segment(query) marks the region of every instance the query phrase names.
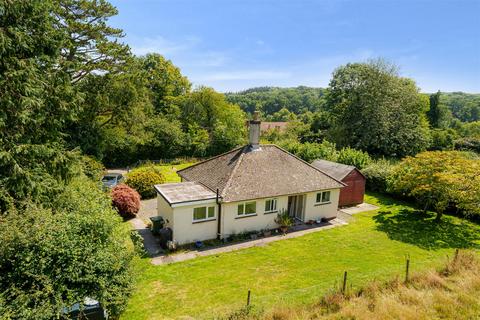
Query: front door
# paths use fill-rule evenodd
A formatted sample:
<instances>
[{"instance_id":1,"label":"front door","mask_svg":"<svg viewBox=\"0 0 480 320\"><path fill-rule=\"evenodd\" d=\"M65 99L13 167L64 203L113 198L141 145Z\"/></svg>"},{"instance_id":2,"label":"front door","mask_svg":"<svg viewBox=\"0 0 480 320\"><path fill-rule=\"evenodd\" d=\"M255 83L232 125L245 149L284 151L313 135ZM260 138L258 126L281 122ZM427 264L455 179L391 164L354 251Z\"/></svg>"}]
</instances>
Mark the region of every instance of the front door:
<instances>
[{"instance_id":1,"label":"front door","mask_svg":"<svg viewBox=\"0 0 480 320\"><path fill-rule=\"evenodd\" d=\"M288 199L288 211L289 215L297 220L303 221L304 217L304 213L305 203L306 198L305 195L297 195L293 196L289 196Z\"/></svg>"}]
</instances>

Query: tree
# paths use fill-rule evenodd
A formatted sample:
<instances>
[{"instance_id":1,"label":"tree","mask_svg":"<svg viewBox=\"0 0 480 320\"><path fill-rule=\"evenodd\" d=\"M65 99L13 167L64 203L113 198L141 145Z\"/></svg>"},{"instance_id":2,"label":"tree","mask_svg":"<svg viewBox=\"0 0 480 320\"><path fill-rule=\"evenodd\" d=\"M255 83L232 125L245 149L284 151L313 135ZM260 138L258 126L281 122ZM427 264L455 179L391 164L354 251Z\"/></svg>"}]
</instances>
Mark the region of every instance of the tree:
<instances>
[{"instance_id":1,"label":"tree","mask_svg":"<svg viewBox=\"0 0 480 320\"><path fill-rule=\"evenodd\" d=\"M140 65L136 59L130 59L121 68L121 73L92 74L87 76L77 85L78 90L82 92L83 96L76 118L69 122L68 131L68 142L71 147L80 147L84 153L97 157L108 163L113 162L109 150L116 149L119 144L118 140L122 137L130 143L137 141L141 142L146 139L145 128L145 123L152 117L153 111L151 100L151 93L148 89L146 75L140 70ZM123 132L118 136L111 138L112 132Z\"/></svg>"},{"instance_id":2,"label":"tree","mask_svg":"<svg viewBox=\"0 0 480 320\"><path fill-rule=\"evenodd\" d=\"M99 188L95 183L82 178L72 182L56 200L52 209L46 209L33 204L28 204L25 209L15 209L0 217L0 290L3 299L0 299L0 309L12 319L55 319L60 318L63 308L71 306L75 303L83 303L85 297L90 297L100 301L112 317L116 317L125 307L132 285L131 261L134 256L133 246L130 240L130 231L112 207L111 201Z\"/></svg>"},{"instance_id":3,"label":"tree","mask_svg":"<svg viewBox=\"0 0 480 320\"><path fill-rule=\"evenodd\" d=\"M335 70L329 85L326 106L332 115L332 126L328 134L342 147L347 146L366 151L371 154L401 157L407 155L412 155L425 149L429 144L429 132L425 114L429 103L419 94L419 90L412 80L399 77L395 66L391 65L380 60L364 63L350 63Z\"/></svg>"},{"instance_id":4,"label":"tree","mask_svg":"<svg viewBox=\"0 0 480 320\"><path fill-rule=\"evenodd\" d=\"M290 140L284 140L279 142L279 146L283 148L304 160L310 163L311 162L316 159L323 159L336 162L338 157L338 152L336 149L336 145L326 140L322 141L322 143L301 143L296 140Z\"/></svg>"},{"instance_id":5,"label":"tree","mask_svg":"<svg viewBox=\"0 0 480 320\"><path fill-rule=\"evenodd\" d=\"M462 152L454 151L438 151L434 152L425 152L418 154L414 157L408 157L404 159L394 169L389 180L390 190L415 198L418 202L424 206L424 210L433 209L437 212L436 221L440 220L445 210L450 206L454 206L458 209L463 211L466 215L475 214L480 214L480 209L479 205L480 201L480 161L477 156Z\"/></svg>"},{"instance_id":6,"label":"tree","mask_svg":"<svg viewBox=\"0 0 480 320\"><path fill-rule=\"evenodd\" d=\"M308 111L313 112L319 111L323 107L324 99L324 93L325 89L319 88L313 88L302 86L292 88L262 87L250 89L236 93L227 93L226 96L229 102L239 105L244 112L252 113L256 110L260 111L264 114L266 118L284 108L295 115L299 115Z\"/></svg>"},{"instance_id":7,"label":"tree","mask_svg":"<svg viewBox=\"0 0 480 320\"><path fill-rule=\"evenodd\" d=\"M57 65L64 34L54 27L55 23L51 13L54 7L52 1L27 0L1 2L0 26L0 52L2 52L0 62L0 184L0 211L4 211L9 207L29 198L33 201L42 201L58 192L76 171L75 152L66 151L63 147L64 128L67 120L75 117L76 96L73 92L69 78Z\"/></svg>"},{"instance_id":8,"label":"tree","mask_svg":"<svg viewBox=\"0 0 480 320\"><path fill-rule=\"evenodd\" d=\"M282 122L295 120L296 119L296 115L288 110L288 109L285 107L274 113L270 116L267 116L267 121L278 121Z\"/></svg>"},{"instance_id":9,"label":"tree","mask_svg":"<svg viewBox=\"0 0 480 320\"><path fill-rule=\"evenodd\" d=\"M244 142L246 131L245 123L246 119L244 114L237 105L227 102L224 95L216 92L212 88L202 87L178 99L177 103L181 111L181 120L184 130L188 130L193 125L203 129L208 133L209 141L208 154L216 154L225 152L238 145Z\"/></svg>"},{"instance_id":10,"label":"tree","mask_svg":"<svg viewBox=\"0 0 480 320\"><path fill-rule=\"evenodd\" d=\"M137 58L139 64L146 76L148 83L148 87L152 95L152 103L156 112L164 115L176 117L179 116L179 110L175 108L175 105L172 100L176 97L184 95L190 92L191 85L188 79L182 75L179 68L174 65L170 60L167 60L159 54L152 53L143 57Z\"/></svg>"},{"instance_id":11,"label":"tree","mask_svg":"<svg viewBox=\"0 0 480 320\"><path fill-rule=\"evenodd\" d=\"M63 32L64 40L62 43L60 65L64 71L68 73L73 83L78 83L85 77L93 72L99 73L118 72L117 68L123 64L128 58L130 54L128 46L118 42L119 38L123 37L123 33L121 29L111 27L107 23L109 18L117 14L116 8L105 0L60 0L55 2L54 10L56 21L56 28Z\"/></svg>"},{"instance_id":12,"label":"tree","mask_svg":"<svg viewBox=\"0 0 480 320\"><path fill-rule=\"evenodd\" d=\"M430 107L428 113L427 111L427 116L431 126L434 128L441 128L443 129L448 128L452 118L451 112L448 109L446 105L441 102L441 94L439 90L436 94L432 94L429 98L430 102Z\"/></svg>"},{"instance_id":13,"label":"tree","mask_svg":"<svg viewBox=\"0 0 480 320\"><path fill-rule=\"evenodd\" d=\"M455 140L459 137L457 132L452 129L433 129L431 131L432 141L431 145L429 149L432 150L453 150L455 147Z\"/></svg>"},{"instance_id":14,"label":"tree","mask_svg":"<svg viewBox=\"0 0 480 320\"><path fill-rule=\"evenodd\" d=\"M469 94L461 92L455 92L451 93L442 93L442 101L449 109L452 113L454 117L464 122L468 122L480 120L480 94Z\"/></svg>"},{"instance_id":15,"label":"tree","mask_svg":"<svg viewBox=\"0 0 480 320\"><path fill-rule=\"evenodd\" d=\"M463 124L459 130L461 135L464 137L473 137L480 138L480 121L476 121L472 122Z\"/></svg>"},{"instance_id":16,"label":"tree","mask_svg":"<svg viewBox=\"0 0 480 320\"><path fill-rule=\"evenodd\" d=\"M353 149L348 147L341 149L338 154L337 162L353 166L360 170L369 165L372 160L368 154L368 153L358 150Z\"/></svg>"},{"instance_id":17,"label":"tree","mask_svg":"<svg viewBox=\"0 0 480 320\"><path fill-rule=\"evenodd\" d=\"M140 147L137 156L143 157L145 159L172 159L184 153L184 148L192 146L186 146L186 140L187 138L185 133L182 129L182 123L176 119L169 120L163 115L157 115L145 123L146 138L144 143Z\"/></svg>"}]
</instances>

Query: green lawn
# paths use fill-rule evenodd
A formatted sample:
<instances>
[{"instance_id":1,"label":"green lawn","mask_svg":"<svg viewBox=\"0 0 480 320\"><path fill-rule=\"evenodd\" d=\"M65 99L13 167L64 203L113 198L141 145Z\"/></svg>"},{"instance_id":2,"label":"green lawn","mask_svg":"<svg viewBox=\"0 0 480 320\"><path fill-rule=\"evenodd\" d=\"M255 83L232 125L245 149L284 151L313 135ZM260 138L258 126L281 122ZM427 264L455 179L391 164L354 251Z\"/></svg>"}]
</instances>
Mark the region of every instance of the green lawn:
<instances>
[{"instance_id":1,"label":"green lawn","mask_svg":"<svg viewBox=\"0 0 480 320\"><path fill-rule=\"evenodd\" d=\"M181 180L179 176L175 173L179 170L183 169L190 166L194 164L193 162L191 163L184 163L172 165L170 164L158 165L161 169L166 179L166 183L180 182Z\"/></svg>"},{"instance_id":2,"label":"green lawn","mask_svg":"<svg viewBox=\"0 0 480 320\"><path fill-rule=\"evenodd\" d=\"M349 225L319 232L288 240L275 242L268 245L219 255L200 258L180 263L162 266L152 266L147 259L139 259L136 267L138 272L137 287L121 319L175 319L184 316L199 318L210 318L237 310L246 303L247 290L252 289L252 302L255 307L267 310L276 306L311 304L318 300L320 296L340 282L344 271L348 271L350 283L356 288L373 279L385 279L404 274L405 255L411 256L411 272L440 265L457 247L480 249L480 226L454 217L446 216L440 225L433 222L434 215L424 216L409 205L383 197L370 195L366 201L381 206L380 210L356 215Z\"/></svg>"}]
</instances>

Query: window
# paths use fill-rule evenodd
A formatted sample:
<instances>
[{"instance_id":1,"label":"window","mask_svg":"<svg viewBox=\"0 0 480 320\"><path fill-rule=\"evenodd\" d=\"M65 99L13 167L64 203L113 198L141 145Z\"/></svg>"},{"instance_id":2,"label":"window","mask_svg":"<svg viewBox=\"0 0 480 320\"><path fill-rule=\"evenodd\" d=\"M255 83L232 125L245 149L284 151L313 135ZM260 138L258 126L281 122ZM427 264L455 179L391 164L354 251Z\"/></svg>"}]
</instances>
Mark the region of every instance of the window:
<instances>
[{"instance_id":1,"label":"window","mask_svg":"<svg viewBox=\"0 0 480 320\"><path fill-rule=\"evenodd\" d=\"M213 206L209 207L198 207L193 209L193 221L195 222L209 220L213 219L215 216L215 208L216 207Z\"/></svg>"},{"instance_id":2,"label":"window","mask_svg":"<svg viewBox=\"0 0 480 320\"><path fill-rule=\"evenodd\" d=\"M316 198L316 203L329 203L330 201L330 191L325 191L323 192L317 193Z\"/></svg>"},{"instance_id":3,"label":"window","mask_svg":"<svg viewBox=\"0 0 480 320\"><path fill-rule=\"evenodd\" d=\"M253 202L249 202L243 203L238 205L237 210L238 208L237 215L240 216L245 216L252 215L256 214L256 203L254 200Z\"/></svg>"},{"instance_id":4,"label":"window","mask_svg":"<svg viewBox=\"0 0 480 320\"><path fill-rule=\"evenodd\" d=\"M269 213L277 211L277 199L275 198L273 199L269 199L265 201L265 213Z\"/></svg>"}]
</instances>

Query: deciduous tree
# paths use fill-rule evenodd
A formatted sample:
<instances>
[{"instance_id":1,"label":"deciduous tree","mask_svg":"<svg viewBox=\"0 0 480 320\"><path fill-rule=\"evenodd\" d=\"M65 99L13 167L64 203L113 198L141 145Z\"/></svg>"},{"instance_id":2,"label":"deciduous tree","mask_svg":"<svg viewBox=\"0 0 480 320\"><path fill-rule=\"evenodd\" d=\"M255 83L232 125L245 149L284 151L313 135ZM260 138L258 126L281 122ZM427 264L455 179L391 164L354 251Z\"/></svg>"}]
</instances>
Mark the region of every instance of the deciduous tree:
<instances>
[{"instance_id":1,"label":"deciduous tree","mask_svg":"<svg viewBox=\"0 0 480 320\"><path fill-rule=\"evenodd\" d=\"M427 115L430 125L434 128L439 128L444 129L448 127L452 119L451 113L447 106L442 103L441 98L441 94L439 90L438 92L429 96L430 106Z\"/></svg>"},{"instance_id":2,"label":"deciduous tree","mask_svg":"<svg viewBox=\"0 0 480 320\"><path fill-rule=\"evenodd\" d=\"M393 171L390 178L390 190L415 198L426 209L434 209L437 213L437 220L440 220L443 213L450 206L454 206L463 211L465 215L480 214L480 159L476 156L469 153L454 151L438 151L434 152L425 152L418 154L414 157L406 157Z\"/></svg>"},{"instance_id":3,"label":"deciduous tree","mask_svg":"<svg viewBox=\"0 0 480 320\"><path fill-rule=\"evenodd\" d=\"M61 319L63 309L77 303L83 303L85 297L90 297L100 301L112 317L117 317L125 307L132 285L131 263L134 253L130 237L130 231L112 207L110 198L102 192L95 183L84 179L76 179L56 199L54 208L49 210L33 204L27 205L25 209L15 209L0 217L0 308L7 319Z\"/></svg>"},{"instance_id":4,"label":"deciduous tree","mask_svg":"<svg viewBox=\"0 0 480 320\"><path fill-rule=\"evenodd\" d=\"M332 113L334 124L329 133L340 146L348 146L366 151L371 154L375 154L400 157L407 155L412 155L427 148L429 144L429 132L425 114L428 107L428 101L419 94L419 89L412 80L399 77L395 66L379 60L366 63L350 63L336 69L330 82L327 98L327 107Z\"/></svg>"}]
</instances>

